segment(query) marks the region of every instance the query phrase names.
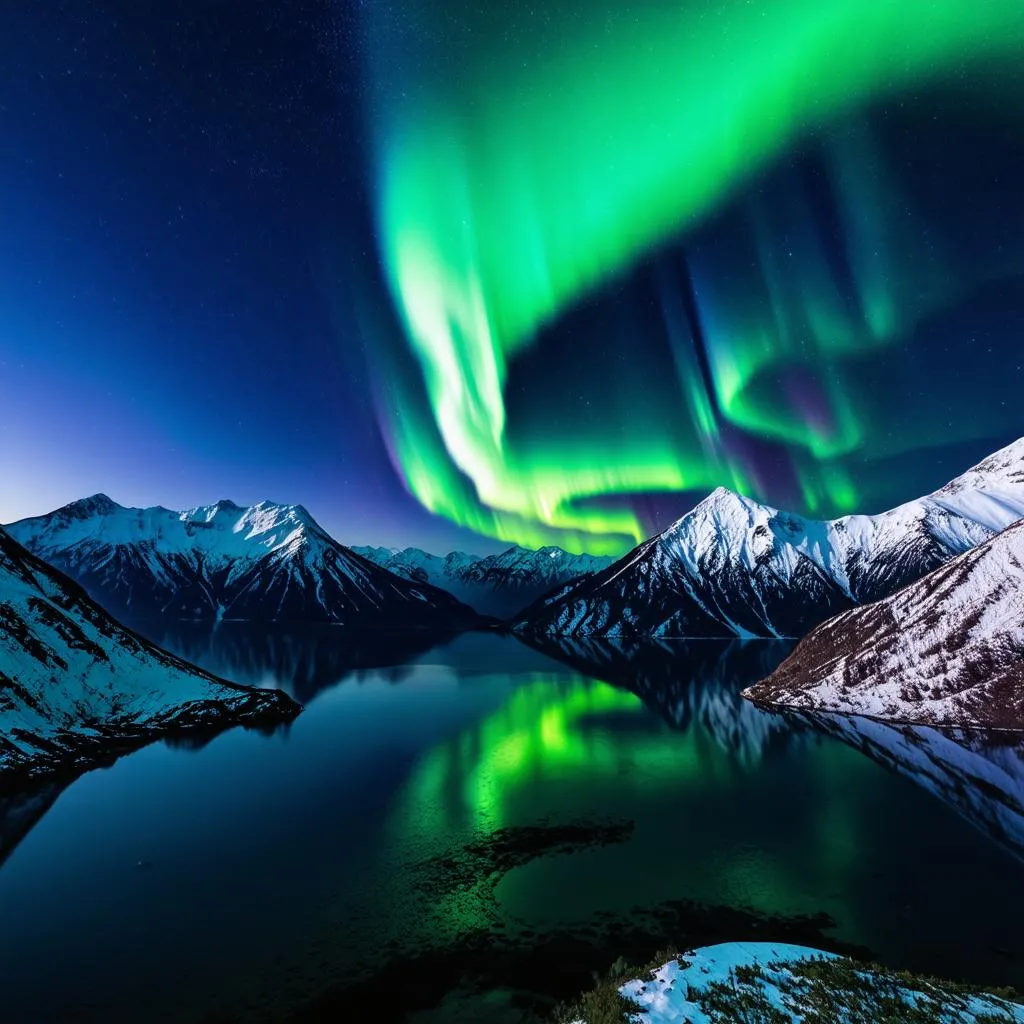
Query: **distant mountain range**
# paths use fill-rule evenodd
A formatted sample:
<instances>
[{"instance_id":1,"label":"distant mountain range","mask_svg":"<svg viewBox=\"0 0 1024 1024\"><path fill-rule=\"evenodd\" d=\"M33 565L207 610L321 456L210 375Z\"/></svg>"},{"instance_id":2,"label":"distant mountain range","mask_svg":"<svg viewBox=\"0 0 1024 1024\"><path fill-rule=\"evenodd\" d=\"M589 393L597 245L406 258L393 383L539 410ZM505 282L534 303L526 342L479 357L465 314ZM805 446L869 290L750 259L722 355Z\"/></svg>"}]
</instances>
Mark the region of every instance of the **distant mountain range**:
<instances>
[{"instance_id":1,"label":"distant mountain range","mask_svg":"<svg viewBox=\"0 0 1024 1024\"><path fill-rule=\"evenodd\" d=\"M160 737L185 732L208 731L239 723L266 725L291 719L301 708L280 691L237 686L198 670L122 627L88 597L81 588L15 542L0 529L0 790L12 782L56 772L74 774Z\"/></svg>"},{"instance_id":2,"label":"distant mountain range","mask_svg":"<svg viewBox=\"0 0 1024 1024\"><path fill-rule=\"evenodd\" d=\"M745 695L758 702L809 710L821 710L933 725L1024 729L1024 525L1021 521L884 600L840 615L813 630L769 678L745 690Z\"/></svg>"},{"instance_id":3,"label":"distant mountain range","mask_svg":"<svg viewBox=\"0 0 1024 1024\"><path fill-rule=\"evenodd\" d=\"M136 624L153 619L275 621L387 627L400 630L428 628L457 629L480 625L479 616L446 592L422 581L411 581L388 571L331 538L302 506L262 502L246 509L227 501L180 512L162 508L126 509L103 494L72 503L51 513L12 524L8 533L32 552L75 579L112 614Z\"/></svg>"},{"instance_id":4,"label":"distant mountain range","mask_svg":"<svg viewBox=\"0 0 1024 1024\"><path fill-rule=\"evenodd\" d=\"M558 547L549 546L536 550L513 546L502 552L488 556L475 556L455 551L445 556L434 555L417 548L394 549L378 547L357 547L353 550L393 573L408 579L431 584L446 590L479 612L501 618L508 618L556 587L605 568L614 561L611 557L571 554Z\"/></svg>"},{"instance_id":5,"label":"distant mountain range","mask_svg":"<svg viewBox=\"0 0 1024 1024\"><path fill-rule=\"evenodd\" d=\"M720 488L684 517L621 559L590 576L569 582L528 608L517 617L513 628L522 635L605 636L798 637L838 612L885 597L982 542L1024 515L1024 438L1004 448L936 492L878 515L853 515L830 521L817 521L782 512Z\"/></svg>"}]
</instances>

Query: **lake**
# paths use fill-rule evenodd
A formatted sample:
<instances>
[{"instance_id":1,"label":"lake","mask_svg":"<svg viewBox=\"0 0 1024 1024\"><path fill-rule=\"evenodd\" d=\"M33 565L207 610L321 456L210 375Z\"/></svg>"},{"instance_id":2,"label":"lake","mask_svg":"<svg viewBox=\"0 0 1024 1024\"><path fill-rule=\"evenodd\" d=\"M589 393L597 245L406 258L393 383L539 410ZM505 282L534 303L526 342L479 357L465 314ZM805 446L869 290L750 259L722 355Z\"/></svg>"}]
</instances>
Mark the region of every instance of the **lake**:
<instances>
[{"instance_id":1,"label":"lake","mask_svg":"<svg viewBox=\"0 0 1024 1024\"><path fill-rule=\"evenodd\" d=\"M0 1017L6 1022L331 1021L523 1021L584 988L619 955L642 961L664 947L760 936L856 951L890 964L987 983L1024 985L1024 796L1018 743L845 721L823 724L761 712L738 693L785 657L785 643L759 641L565 645L542 651L499 635L470 634L430 647L427 638L364 637L357 643L336 630L276 634L223 626L214 633L180 631L153 638L240 683L281 686L307 704L294 724L268 735L236 728L202 744L155 744L70 784L2 804L6 857L0 868Z\"/></svg>"}]
</instances>

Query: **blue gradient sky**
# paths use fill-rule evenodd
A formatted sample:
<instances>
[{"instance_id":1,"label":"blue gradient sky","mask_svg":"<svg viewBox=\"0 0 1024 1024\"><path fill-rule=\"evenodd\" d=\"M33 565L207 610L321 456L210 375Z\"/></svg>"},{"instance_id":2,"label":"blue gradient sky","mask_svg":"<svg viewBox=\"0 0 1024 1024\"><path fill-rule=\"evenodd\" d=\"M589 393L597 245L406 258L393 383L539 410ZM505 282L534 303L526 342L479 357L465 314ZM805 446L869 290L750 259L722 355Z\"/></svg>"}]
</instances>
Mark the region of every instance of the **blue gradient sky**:
<instances>
[{"instance_id":1,"label":"blue gradient sky","mask_svg":"<svg viewBox=\"0 0 1024 1024\"><path fill-rule=\"evenodd\" d=\"M343 541L494 547L425 513L407 493L390 463L376 420L363 347L345 298L348 265L375 258L358 194L361 168L351 154L357 122L350 104L353 69L337 58L348 31L344 14L304 4L310 13L284 23L269 4L232 5L166 4L162 15L141 4L65 4L60 15L39 5L5 5L0 17L0 100L6 157L0 169L0 522L37 514L98 490L125 504L185 507L229 497L243 504L261 499L302 502Z\"/></svg>"},{"instance_id":2,"label":"blue gradient sky","mask_svg":"<svg viewBox=\"0 0 1024 1024\"><path fill-rule=\"evenodd\" d=\"M394 384L376 350L394 344L395 326L371 229L361 35L354 8L324 0L234 2L73 0L61 4L0 4L0 523L43 512L100 490L123 504L189 507L227 497L244 504L265 498L304 504L341 541L488 551L504 547L430 515L408 494L380 431L379 398ZM1021 389L1022 279L1009 275L994 299L979 293L977 317L963 305L955 322L979 325L941 336L941 352L918 339L919 350L899 353L901 373L920 365L920 387L885 396L886 403L906 403L906 429L919 431L917 409L930 408L929 429L895 462L878 464L861 489L875 511L936 485L1024 430L1024 416L1004 411ZM1021 137L1005 119L993 133L986 125L942 155L945 175L959 159L972 186L948 234L984 252L989 234L1024 258ZM545 357L575 365L573 333L609 322L601 306L633 284L612 286L590 320L548 325L544 345L523 364L542 380ZM698 495L644 498L652 529L683 513ZM974 372L970 404L958 402L958 361L967 358ZM642 359L644 325L613 341ZM914 137L906 145L918 154L947 143ZM781 504L794 495L780 484L765 496ZM771 485L775 455L765 453L762 474ZM536 411L552 405L554 392L532 404ZM736 296L742 295L743 268L735 273Z\"/></svg>"}]
</instances>

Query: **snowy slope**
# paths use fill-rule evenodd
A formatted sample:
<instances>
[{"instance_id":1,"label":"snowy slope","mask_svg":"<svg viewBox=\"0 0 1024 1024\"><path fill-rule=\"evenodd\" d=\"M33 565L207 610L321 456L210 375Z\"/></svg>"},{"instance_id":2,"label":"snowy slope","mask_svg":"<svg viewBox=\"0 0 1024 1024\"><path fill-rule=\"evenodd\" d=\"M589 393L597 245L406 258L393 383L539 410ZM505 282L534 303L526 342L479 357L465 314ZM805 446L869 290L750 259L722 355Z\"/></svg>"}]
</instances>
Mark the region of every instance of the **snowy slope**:
<instances>
[{"instance_id":1,"label":"snowy slope","mask_svg":"<svg viewBox=\"0 0 1024 1024\"><path fill-rule=\"evenodd\" d=\"M208 730L242 722L257 724L288 720L300 707L278 690L255 690L222 681L149 644L114 621L69 580L24 549L0 529L0 783L16 777L80 771L161 736L186 730Z\"/></svg>"},{"instance_id":2,"label":"snowy slope","mask_svg":"<svg viewBox=\"0 0 1024 1024\"><path fill-rule=\"evenodd\" d=\"M823 624L808 635L773 674L744 693L756 701L810 710L826 710L906 722L999 728L1024 729L1024 521L1010 527L883 601L845 613Z\"/></svg>"},{"instance_id":3,"label":"snowy slope","mask_svg":"<svg viewBox=\"0 0 1024 1024\"><path fill-rule=\"evenodd\" d=\"M365 547L352 549L389 570L406 578L430 583L448 591L481 613L498 616L510 616L557 587L605 568L614 560L609 557L571 554L558 547L550 546L535 550L514 546L500 553L488 556L475 556L455 551L446 556L432 555L418 548L394 549Z\"/></svg>"},{"instance_id":4,"label":"snowy slope","mask_svg":"<svg viewBox=\"0 0 1024 1024\"><path fill-rule=\"evenodd\" d=\"M780 1024L799 1024L812 1020L867 1024L908 1019L913 1007L917 1012L913 1019L926 1019L937 1024L980 1024L984 1021L1024 1022L1024 1006L982 993L970 994L908 975L877 977L878 970L813 948L782 943L733 942L699 948L671 960L642 978L626 982L618 992L642 1009L630 1018L636 1024L733 1024L740 1021L771 1021ZM573 1024L597 1024L580 1018Z\"/></svg>"},{"instance_id":5,"label":"snowy slope","mask_svg":"<svg viewBox=\"0 0 1024 1024\"><path fill-rule=\"evenodd\" d=\"M985 540L1024 515L1024 442L1023 438L990 457L933 494L875 516L853 515L830 521L816 521L785 513L719 488L683 518L606 569L554 592L521 614L516 630L553 635L756 636L799 636L827 618L853 606L883 598Z\"/></svg>"},{"instance_id":6,"label":"snowy slope","mask_svg":"<svg viewBox=\"0 0 1024 1024\"><path fill-rule=\"evenodd\" d=\"M175 619L328 622L349 625L428 626L465 627L476 623L476 616L445 592L391 574L332 539L301 506L263 502L246 509L227 501L180 512L160 508L128 509L99 494L37 518L23 520L8 527L9 534L32 551L81 583L94 598L119 617L138 622L157 617Z\"/></svg>"}]
</instances>

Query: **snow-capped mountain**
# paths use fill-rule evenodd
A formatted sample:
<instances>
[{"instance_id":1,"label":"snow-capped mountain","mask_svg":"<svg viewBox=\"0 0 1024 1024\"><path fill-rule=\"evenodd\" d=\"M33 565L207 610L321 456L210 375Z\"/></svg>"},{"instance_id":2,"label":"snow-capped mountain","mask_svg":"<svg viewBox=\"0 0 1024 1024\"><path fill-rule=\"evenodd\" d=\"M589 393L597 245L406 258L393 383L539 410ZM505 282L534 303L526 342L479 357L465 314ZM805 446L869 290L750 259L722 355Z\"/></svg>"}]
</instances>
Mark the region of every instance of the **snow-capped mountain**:
<instances>
[{"instance_id":1,"label":"snow-capped mountain","mask_svg":"<svg viewBox=\"0 0 1024 1024\"><path fill-rule=\"evenodd\" d=\"M853 606L879 600L985 540L1024 515L1024 442L1023 438L991 456L934 493L878 515L852 515L829 521L816 521L789 514L719 488L684 517L607 568L550 594L522 613L515 627L518 631L553 635L758 636L801 636L818 623Z\"/></svg>"},{"instance_id":2,"label":"snow-capped mountain","mask_svg":"<svg viewBox=\"0 0 1024 1024\"><path fill-rule=\"evenodd\" d=\"M1019 522L881 602L843 613L813 630L769 678L743 692L756 702L924 724L1024 730L1024 522Z\"/></svg>"},{"instance_id":3,"label":"snow-capped mountain","mask_svg":"<svg viewBox=\"0 0 1024 1024\"><path fill-rule=\"evenodd\" d=\"M211 730L238 723L269 724L293 718L301 708L281 691L248 688L228 683L183 662L121 626L88 597L79 586L27 551L0 529L0 787L10 780L56 772L74 773L113 759L116 755L157 738L185 731Z\"/></svg>"},{"instance_id":4,"label":"snow-capped mountain","mask_svg":"<svg viewBox=\"0 0 1024 1024\"><path fill-rule=\"evenodd\" d=\"M10 534L27 548L82 584L92 597L118 617L137 623L157 617L167 619L329 622L346 625L386 625L393 628L466 627L477 624L477 616L450 595L425 583L412 582L388 572L332 539L301 506L262 502L246 509L227 501L180 512L158 507L139 509L123 507L99 494L40 517L23 520L8 527Z\"/></svg>"},{"instance_id":5,"label":"snow-capped mountain","mask_svg":"<svg viewBox=\"0 0 1024 1024\"><path fill-rule=\"evenodd\" d=\"M481 613L502 617L510 616L560 585L601 570L612 563L613 558L583 554L576 556L554 545L535 550L513 546L502 552L488 556L475 556L455 551L445 556L432 555L417 548L397 549L358 547L354 550L394 573L412 580L427 582L446 590Z\"/></svg>"}]
</instances>

